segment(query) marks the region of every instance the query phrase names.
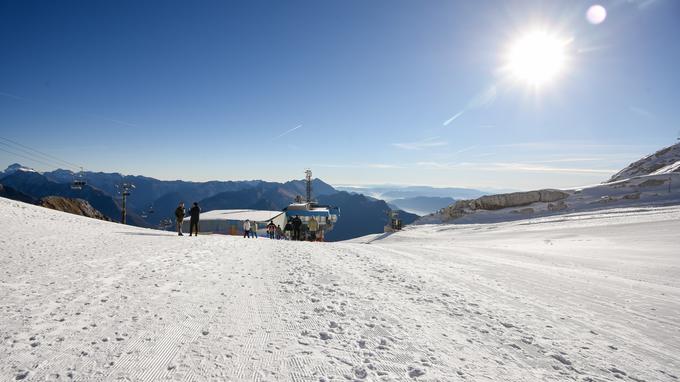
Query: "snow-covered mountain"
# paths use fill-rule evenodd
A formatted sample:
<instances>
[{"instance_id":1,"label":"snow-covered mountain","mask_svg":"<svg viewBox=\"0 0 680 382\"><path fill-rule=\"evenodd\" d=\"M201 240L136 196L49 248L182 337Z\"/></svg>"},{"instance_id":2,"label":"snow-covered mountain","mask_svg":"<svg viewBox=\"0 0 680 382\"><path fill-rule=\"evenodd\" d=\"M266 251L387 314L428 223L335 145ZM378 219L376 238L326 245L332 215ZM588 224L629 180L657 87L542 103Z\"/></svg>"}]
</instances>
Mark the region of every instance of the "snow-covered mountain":
<instances>
[{"instance_id":1,"label":"snow-covered mountain","mask_svg":"<svg viewBox=\"0 0 680 382\"><path fill-rule=\"evenodd\" d=\"M17 172L31 172L35 173L36 171L33 169L22 165L18 163L16 163L9 165L4 171L0 171L0 178L11 175Z\"/></svg>"},{"instance_id":2,"label":"snow-covered mountain","mask_svg":"<svg viewBox=\"0 0 680 382\"><path fill-rule=\"evenodd\" d=\"M412 227L392 235L370 238L371 244L291 242L215 235L192 238L90 219L0 198L0 270L0 380L203 381L362 381L647 381L676 382L680 374L679 314L680 310L680 207L622 209L485 225L436 225Z\"/></svg>"},{"instance_id":3,"label":"snow-covered mountain","mask_svg":"<svg viewBox=\"0 0 680 382\"><path fill-rule=\"evenodd\" d=\"M417 221L416 224L448 223L464 224L473 223L485 223L526 219L543 216L626 207L658 206L680 204L680 144L675 144L630 165L606 182L601 184L577 189L559 190L541 190L482 196L476 199L460 200L436 213L425 216Z\"/></svg>"},{"instance_id":4,"label":"snow-covered mountain","mask_svg":"<svg viewBox=\"0 0 680 382\"><path fill-rule=\"evenodd\" d=\"M644 175L654 175L675 172L680 172L680 142L674 145L664 148L631 164L610 178L608 182L612 182Z\"/></svg>"}]
</instances>

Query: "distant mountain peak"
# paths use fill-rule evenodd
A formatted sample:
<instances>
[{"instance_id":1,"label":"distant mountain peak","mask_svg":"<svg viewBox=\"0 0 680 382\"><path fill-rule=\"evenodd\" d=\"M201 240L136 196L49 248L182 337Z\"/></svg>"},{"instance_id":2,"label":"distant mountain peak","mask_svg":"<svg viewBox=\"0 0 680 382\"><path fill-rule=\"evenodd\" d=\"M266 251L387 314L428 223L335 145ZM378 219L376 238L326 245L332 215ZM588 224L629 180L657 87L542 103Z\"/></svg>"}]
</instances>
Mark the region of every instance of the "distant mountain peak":
<instances>
[{"instance_id":1,"label":"distant mountain peak","mask_svg":"<svg viewBox=\"0 0 680 382\"><path fill-rule=\"evenodd\" d=\"M29 172L37 172L37 171L31 168L22 165L18 163L14 163L10 165L1 173L4 175L10 175L18 171Z\"/></svg>"}]
</instances>

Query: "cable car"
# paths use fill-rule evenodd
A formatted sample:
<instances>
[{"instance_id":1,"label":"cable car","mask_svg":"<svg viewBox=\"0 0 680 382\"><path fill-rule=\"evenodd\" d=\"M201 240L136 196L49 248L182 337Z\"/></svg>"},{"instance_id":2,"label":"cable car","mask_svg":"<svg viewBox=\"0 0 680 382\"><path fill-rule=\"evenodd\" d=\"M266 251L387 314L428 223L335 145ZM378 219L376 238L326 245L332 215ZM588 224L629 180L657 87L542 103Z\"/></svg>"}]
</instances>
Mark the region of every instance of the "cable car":
<instances>
[{"instance_id":1,"label":"cable car","mask_svg":"<svg viewBox=\"0 0 680 382\"><path fill-rule=\"evenodd\" d=\"M74 174L74 179L71 185L71 189L78 190L82 190L82 189L86 184L86 182L83 173L83 169L81 168L79 173L78 174Z\"/></svg>"}]
</instances>

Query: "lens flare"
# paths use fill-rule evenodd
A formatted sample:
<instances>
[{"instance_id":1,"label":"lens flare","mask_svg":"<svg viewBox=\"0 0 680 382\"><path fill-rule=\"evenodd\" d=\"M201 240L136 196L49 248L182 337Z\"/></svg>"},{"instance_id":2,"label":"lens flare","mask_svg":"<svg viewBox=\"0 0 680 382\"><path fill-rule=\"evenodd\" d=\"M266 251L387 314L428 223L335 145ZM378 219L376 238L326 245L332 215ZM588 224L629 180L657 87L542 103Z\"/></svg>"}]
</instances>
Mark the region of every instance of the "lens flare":
<instances>
[{"instance_id":1,"label":"lens flare","mask_svg":"<svg viewBox=\"0 0 680 382\"><path fill-rule=\"evenodd\" d=\"M607 15L607 10L602 6L597 4L589 7L586 13L586 18L591 24L596 25L601 24L606 19Z\"/></svg>"}]
</instances>

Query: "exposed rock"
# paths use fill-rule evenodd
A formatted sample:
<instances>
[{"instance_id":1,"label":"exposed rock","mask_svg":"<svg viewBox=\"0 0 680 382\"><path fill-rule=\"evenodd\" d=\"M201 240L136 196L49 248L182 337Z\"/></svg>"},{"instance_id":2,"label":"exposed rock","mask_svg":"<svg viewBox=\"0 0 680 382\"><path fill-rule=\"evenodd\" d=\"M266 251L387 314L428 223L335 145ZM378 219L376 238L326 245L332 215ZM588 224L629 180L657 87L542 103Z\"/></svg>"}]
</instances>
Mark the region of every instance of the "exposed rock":
<instances>
[{"instance_id":1,"label":"exposed rock","mask_svg":"<svg viewBox=\"0 0 680 382\"><path fill-rule=\"evenodd\" d=\"M648 179L638 185L640 187L657 187L662 185L666 183L666 179Z\"/></svg>"},{"instance_id":2,"label":"exposed rock","mask_svg":"<svg viewBox=\"0 0 680 382\"><path fill-rule=\"evenodd\" d=\"M567 198L569 194L565 192L557 190L546 189L544 190L521 192L484 196L474 200L475 209L494 210L511 207L525 206L537 202L553 202Z\"/></svg>"},{"instance_id":3,"label":"exposed rock","mask_svg":"<svg viewBox=\"0 0 680 382\"><path fill-rule=\"evenodd\" d=\"M477 210L496 210L506 208L526 206L538 202L543 202L548 203L561 201L569 196L568 192L552 189L541 190L492 195L483 196L479 198L471 200L459 200L454 204L441 210L441 214L445 221L459 218L467 214L475 212ZM529 207L512 212L524 214L532 214L536 211ZM557 208L563 209L567 207L563 202Z\"/></svg>"},{"instance_id":4,"label":"exposed rock","mask_svg":"<svg viewBox=\"0 0 680 382\"><path fill-rule=\"evenodd\" d=\"M110 221L112 220L105 216L99 211L90 205L90 203L82 199L74 199L56 196L49 196L41 199L40 205L44 207L60 211L102 220Z\"/></svg>"},{"instance_id":5,"label":"exposed rock","mask_svg":"<svg viewBox=\"0 0 680 382\"><path fill-rule=\"evenodd\" d=\"M549 211L562 211L568 208L568 205L562 200L559 201L555 203L549 203L547 207Z\"/></svg>"},{"instance_id":6,"label":"exposed rock","mask_svg":"<svg viewBox=\"0 0 680 382\"><path fill-rule=\"evenodd\" d=\"M624 199L632 200L633 199L639 199L641 194L639 193L641 192L635 192L637 193L628 194L624 195L623 198Z\"/></svg>"}]
</instances>

